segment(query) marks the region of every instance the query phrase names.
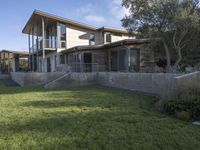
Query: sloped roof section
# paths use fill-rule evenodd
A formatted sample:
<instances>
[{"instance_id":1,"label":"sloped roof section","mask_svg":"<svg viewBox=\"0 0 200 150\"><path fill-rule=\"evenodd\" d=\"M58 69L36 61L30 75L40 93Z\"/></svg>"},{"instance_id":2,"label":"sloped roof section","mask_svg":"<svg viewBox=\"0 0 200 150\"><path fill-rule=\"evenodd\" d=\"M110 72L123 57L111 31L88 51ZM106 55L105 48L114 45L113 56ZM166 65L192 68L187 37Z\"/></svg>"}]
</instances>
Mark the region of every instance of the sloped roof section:
<instances>
[{"instance_id":1,"label":"sloped roof section","mask_svg":"<svg viewBox=\"0 0 200 150\"><path fill-rule=\"evenodd\" d=\"M31 26L35 24L40 21L41 23L41 18L49 19L50 20L59 22L70 25L85 29L93 31L99 31L108 32L124 34L131 34L128 31L121 29L105 27L98 28L93 26L78 22L79 21L74 21L70 19L65 18L48 13L38 10L35 10L30 18L26 24L22 32L22 33L27 34L29 34L29 32L31 28ZM137 33L132 33L135 34Z\"/></svg>"}]
</instances>

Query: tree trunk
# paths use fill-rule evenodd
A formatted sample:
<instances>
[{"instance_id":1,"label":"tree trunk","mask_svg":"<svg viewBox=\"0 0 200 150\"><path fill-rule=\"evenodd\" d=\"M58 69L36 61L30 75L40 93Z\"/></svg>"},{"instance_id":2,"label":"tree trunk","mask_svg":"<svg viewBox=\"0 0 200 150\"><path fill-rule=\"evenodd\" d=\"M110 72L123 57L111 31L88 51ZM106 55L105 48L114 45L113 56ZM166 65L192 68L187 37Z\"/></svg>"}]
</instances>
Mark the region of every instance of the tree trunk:
<instances>
[{"instance_id":1,"label":"tree trunk","mask_svg":"<svg viewBox=\"0 0 200 150\"><path fill-rule=\"evenodd\" d=\"M178 54L178 58L173 67L173 72L177 72L178 66L181 61L182 61L182 57L181 48L177 48L177 50L176 50Z\"/></svg>"},{"instance_id":2,"label":"tree trunk","mask_svg":"<svg viewBox=\"0 0 200 150\"><path fill-rule=\"evenodd\" d=\"M171 59L169 51L169 49L166 42L164 41L166 40L162 40L163 42L166 55L167 61L167 66L166 70L167 72L171 72Z\"/></svg>"}]
</instances>

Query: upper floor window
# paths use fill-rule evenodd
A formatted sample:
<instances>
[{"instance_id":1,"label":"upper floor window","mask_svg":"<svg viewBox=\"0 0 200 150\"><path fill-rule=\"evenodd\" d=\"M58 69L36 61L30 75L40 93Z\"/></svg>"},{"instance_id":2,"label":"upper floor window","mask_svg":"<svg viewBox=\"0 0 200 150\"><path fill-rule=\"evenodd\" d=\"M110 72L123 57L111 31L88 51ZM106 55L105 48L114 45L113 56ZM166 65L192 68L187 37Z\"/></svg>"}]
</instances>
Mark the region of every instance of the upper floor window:
<instances>
[{"instance_id":1,"label":"upper floor window","mask_svg":"<svg viewBox=\"0 0 200 150\"><path fill-rule=\"evenodd\" d=\"M111 43L112 42L111 33L104 33L106 34L105 39L106 37L105 42L107 43Z\"/></svg>"},{"instance_id":2,"label":"upper floor window","mask_svg":"<svg viewBox=\"0 0 200 150\"><path fill-rule=\"evenodd\" d=\"M62 24L60 24L60 29L61 39L59 40L63 41L66 41L66 25Z\"/></svg>"},{"instance_id":3,"label":"upper floor window","mask_svg":"<svg viewBox=\"0 0 200 150\"><path fill-rule=\"evenodd\" d=\"M89 41L89 45L95 45L95 34L93 32L91 35L90 33Z\"/></svg>"}]
</instances>

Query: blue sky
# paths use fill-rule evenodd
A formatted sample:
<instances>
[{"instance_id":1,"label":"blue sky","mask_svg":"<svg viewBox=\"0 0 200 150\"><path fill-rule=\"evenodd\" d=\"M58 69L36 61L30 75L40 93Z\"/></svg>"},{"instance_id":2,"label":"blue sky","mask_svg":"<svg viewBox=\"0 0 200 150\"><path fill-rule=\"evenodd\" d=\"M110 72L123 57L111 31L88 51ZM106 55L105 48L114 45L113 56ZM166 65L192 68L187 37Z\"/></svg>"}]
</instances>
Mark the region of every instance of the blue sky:
<instances>
[{"instance_id":1,"label":"blue sky","mask_svg":"<svg viewBox=\"0 0 200 150\"><path fill-rule=\"evenodd\" d=\"M26 50L28 46L27 41L27 36L21 33L24 26L28 20L35 8L36 9L47 12L64 17L77 21L91 25L97 26L98 27L105 26L121 28L121 21L120 21L127 12L121 5L121 0L2 0L0 7L0 21L1 19L0 27L0 49L22 50Z\"/></svg>"}]
</instances>

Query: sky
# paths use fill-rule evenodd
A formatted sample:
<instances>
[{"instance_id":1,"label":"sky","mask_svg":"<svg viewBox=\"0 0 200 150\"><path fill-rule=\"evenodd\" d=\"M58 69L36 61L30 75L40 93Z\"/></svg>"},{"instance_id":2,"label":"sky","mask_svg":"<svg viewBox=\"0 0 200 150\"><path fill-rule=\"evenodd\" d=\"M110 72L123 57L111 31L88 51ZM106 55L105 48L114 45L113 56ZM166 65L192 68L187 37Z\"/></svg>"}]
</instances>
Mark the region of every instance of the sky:
<instances>
[{"instance_id":1,"label":"sky","mask_svg":"<svg viewBox=\"0 0 200 150\"><path fill-rule=\"evenodd\" d=\"M28 49L28 40L27 35L22 34L22 30L28 20L35 9L50 13L56 15L94 26L99 27L105 26L108 27L122 28L120 20L128 13L126 9L121 6L121 0L1 0L0 11L0 50L4 49L13 50L18 50L23 51Z\"/></svg>"}]
</instances>

